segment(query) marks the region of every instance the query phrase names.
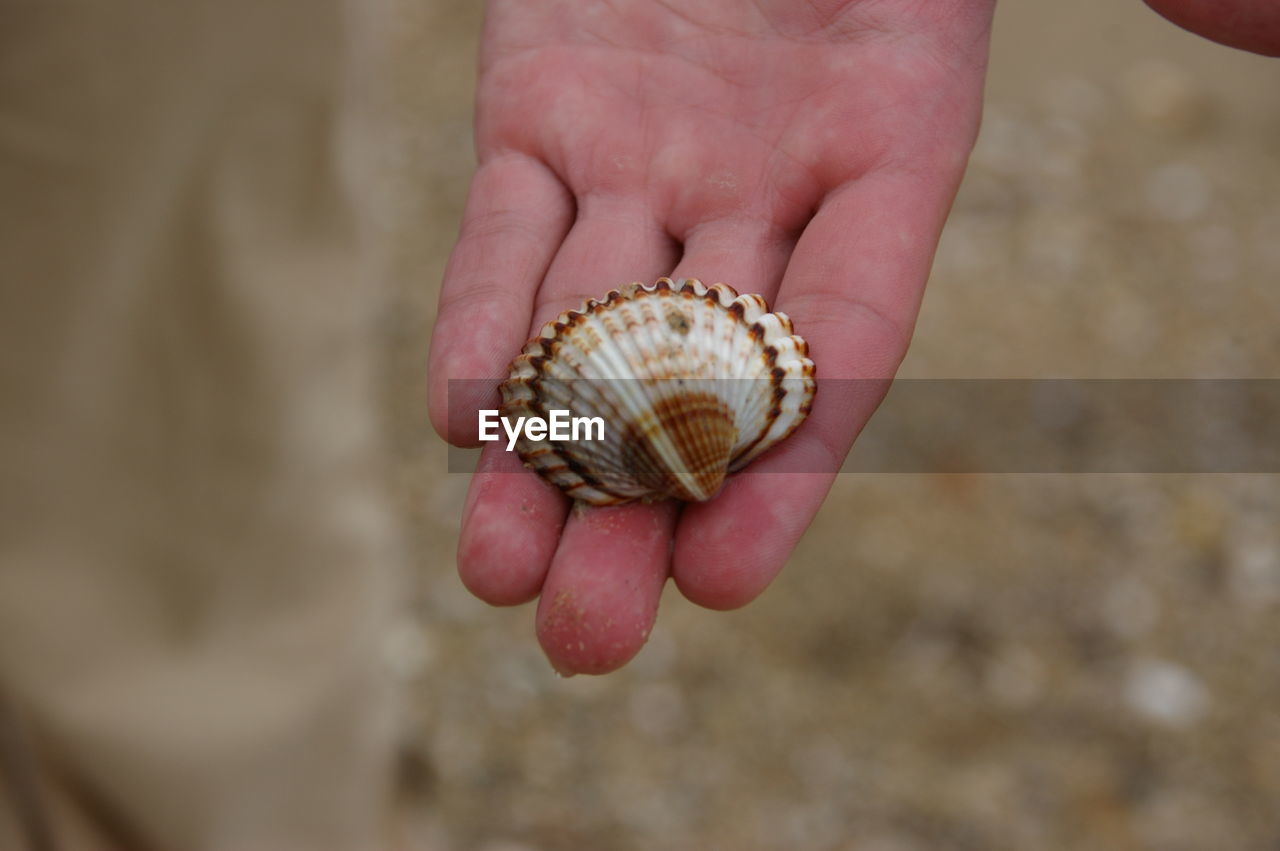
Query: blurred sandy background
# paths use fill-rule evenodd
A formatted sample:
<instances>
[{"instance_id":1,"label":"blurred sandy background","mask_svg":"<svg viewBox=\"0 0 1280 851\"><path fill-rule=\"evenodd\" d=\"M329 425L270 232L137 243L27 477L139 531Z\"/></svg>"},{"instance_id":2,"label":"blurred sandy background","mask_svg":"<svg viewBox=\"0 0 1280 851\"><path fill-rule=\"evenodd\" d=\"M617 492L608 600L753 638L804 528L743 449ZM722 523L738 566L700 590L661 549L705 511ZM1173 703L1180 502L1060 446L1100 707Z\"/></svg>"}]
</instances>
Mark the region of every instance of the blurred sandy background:
<instances>
[{"instance_id":1,"label":"blurred sandy background","mask_svg":"<svg viewBox=\"0 0 1280 851\"><path fill-rule=\"evenodd\" d=\"M472 166L470 111L480 3L400 1L394 92L399 133L385 172L404 228L394 233L396 296L386 316L385 403L394 445L396 485L421 583L417 625L395 642L403 669L414 677L416 831L429 848L492 851L551 849L858 849L864 851L953 848L1274 849L1280 842L1280 486L1275 476L843 476L785 572L762 599L738 613L701 612L670 591L649 645L629 668L604 678L556 679L534 642L532 608L492 609L469 597L454 575L454 549L466 476L445 474L445 450L426 422L423 371L435 301ZM904 377L1271 377L1280 373L1280 63L1214 45L1168 25L1136 0L1001 3L998 7L984 128L940 250Z\"/></svg>"}]
</instances>

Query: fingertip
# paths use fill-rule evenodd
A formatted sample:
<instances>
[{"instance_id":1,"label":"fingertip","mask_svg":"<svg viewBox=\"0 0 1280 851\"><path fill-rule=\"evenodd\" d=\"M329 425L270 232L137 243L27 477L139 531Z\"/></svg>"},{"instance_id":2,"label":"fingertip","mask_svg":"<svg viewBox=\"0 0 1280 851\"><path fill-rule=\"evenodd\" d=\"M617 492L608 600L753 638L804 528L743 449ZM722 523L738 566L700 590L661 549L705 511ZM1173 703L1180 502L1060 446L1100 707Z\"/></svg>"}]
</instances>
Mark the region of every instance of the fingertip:
<instances>
[{"instance_id":1,"label":"fingertip","mask_svg":"<svg viewBox=\"0 0 1280 851\"><path fill-rule=\"evenodd\" d=\"M715 611L729 611L743 607L761 595L778 571L758 564L750 565L737 565L737 555L727 547L712 542L693 542L683 546L678 545L676 558L681 566L673 575L674 582L683 596L696 605Z\"/></svg>"},{"instance_id":2,"label":"fingertip","mask_svg":"<svg viewBox=\"0 0 1280 851\"><path fill-rule=\"evenodd\" d=\"M740 474L730 480L716 500L687 508L674 541L672 576L682 594L693 603L714 610L730 610L746 605L762 594L781 571L821 504L831 482L831 475L807 473L772 473L764 471ZM789 462L776 456L756 463L767 470L770 466L785 465Z\"/></svg>"},{"instance_id":3,"label":"fingertip","mask_svg":"<svg viewBox=\"0 0 1280 851\"><path fill-rule=\"evenodd\" d=\"M532 600L539 594L557 546L567 511L566 501L558 491L521 467L517 458L499 450L490 450L481 456L481 468L473 477L466 505L458 545L458 572L463 585L480 599L492 605L505 606L518 605Z\"/></svg>"},{"instance_id":4,"label":"fingertip","mask_svg":"<svg viewBox=\"0 0 1280 851\"><path fill-rule=\"evenodd\" d=\"M602 675L621 668L637 655L646 642L656 617L656 608L647 614L619 619L605 615L589 597L580 596L572 588L562 588L553 595L545 596L539 608L537 630L538 640L552 667L563 677L577 674Z\"/></svg>"},{"instance_id":5,"label":"fingertip","mask_svg":"<svg viewBox=\"0 0 1280 851\"><path fill-rule=\"evenodd\" d=\"M608 673L628 663L645 644L655 622L660 597L669 569L670 542L679 507L671 503L653 505L635 504L603 508L588 508L570 515L544 587L537 614L537 637L552 666L563 675Z\"/></svg>"},{"instance_id":6,"label":"fingertip","mask_svg":"<svg viewBox=\"0 0 1280 851\"><path fill-rule=\"evenodd\" d=\"M531 569L531 562L537 559L536 554L513 545L513 537L486 535L475 535L465 545L459 544L458 567L460 579L469 592L484 602L494 606L517 606L535 599L540 591L542 578L541 571Z\"/></svg>"},{"instance_id":7,"label":"fingertip","mask_svg":"<svg viewBox=\"0 0 1280 851\"><path fill-rule=\"evenodd\" d=\"M778 555L773 546L760 547L754 530L741 513L709 503L687 509L677 536L673 558L673 578L679 591L694 604L713 610L726 611L744 606L762 594L780 570L787 554Z\"/></svg>"}]
</instances>

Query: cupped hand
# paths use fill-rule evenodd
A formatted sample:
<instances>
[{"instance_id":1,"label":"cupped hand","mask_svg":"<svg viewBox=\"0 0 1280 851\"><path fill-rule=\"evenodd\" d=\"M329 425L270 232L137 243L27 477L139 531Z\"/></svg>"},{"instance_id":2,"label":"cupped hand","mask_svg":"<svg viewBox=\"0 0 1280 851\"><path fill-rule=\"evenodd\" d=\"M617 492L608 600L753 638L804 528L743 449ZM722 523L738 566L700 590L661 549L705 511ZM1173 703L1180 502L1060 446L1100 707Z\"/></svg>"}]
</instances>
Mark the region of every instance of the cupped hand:
<instances>
[{"instance_id":1,"label":"cupped hand","mask_svg":"<svg viewBox=\"0 0 1280 851\"><path fill-rule=\"evenodd\" d=\"M434 426L457 443L475 445L477 408L497 408L496 386L526 339L557 314L629 281L691 276L761 294L807 339L820 378L890 379L905 353L939 234L976 133L993 0L744 0L571 2L492 0L487 11L475 121L479 163L444 283L431 351L430 398ZM691 601L717 610L740 606L757 596L776 575L817 510L853 440L878 403L887 382L822 382L810 418L793 436L727 482L719 497L703 504L638 504L570 511L570 502L496 443L486 443L466 501L458 555L461 577L471 592L496 605L518 604L539 596L537 635L552 664L562 673L603 673L625 664L646 640L668 575ZM486 379L460 387L449 379Z\"/></svg>"}]
</instances>

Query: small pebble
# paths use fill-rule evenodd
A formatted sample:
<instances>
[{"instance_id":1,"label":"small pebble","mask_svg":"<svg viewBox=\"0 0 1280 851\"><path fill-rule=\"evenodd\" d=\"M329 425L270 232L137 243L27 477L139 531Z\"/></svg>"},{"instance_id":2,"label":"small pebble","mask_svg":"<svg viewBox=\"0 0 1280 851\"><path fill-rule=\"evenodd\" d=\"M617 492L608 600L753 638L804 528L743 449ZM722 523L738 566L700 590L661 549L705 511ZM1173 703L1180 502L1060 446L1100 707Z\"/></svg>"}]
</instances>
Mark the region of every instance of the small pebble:
<instances>
[{"instance_id":1,"label":"small pebble","mask_svg":"<svg viewBox=\"0 0 1280 851\"><path fill-rule=\"evenodd\" d=\"M1121 89L1132 114L1141 121L1163 130L1185 135L1203 126L1208 115L1208 100L1198 88L1193 77L1172 63L1162 60L1145 60L1130 66L1121 76Z\"/></svg>"},{"instance_id":2,"label":"small pebble","mask_svg":"<svg viewBox=\"0 0 1280 851\"><path fill-rule=\"evenodd\" d=\"M1209 182L1201 170L1194 166L1182 163L1175 163L1158 167L1148 174L1145 189L1148 208L1155 217L1174 222L1189 222L1202 216L1208 207L1211 196L1211 188Z\"/></svg>"},{"instance_id":3,"label":"small pebble","mask_svg":"<svg viewBox=\"0 0 1280 851\"><path fill-rule=\"evenodd\" d=\"M1125 697L1129 707L1146 720L1167 726L1181 728L1190 726L1200 720L1208 710L1210 702L1209 693L1198 677L1182 666L1166 661L1151 659L1136 662L1125 685Z\"/></svg>"}]
</instances>

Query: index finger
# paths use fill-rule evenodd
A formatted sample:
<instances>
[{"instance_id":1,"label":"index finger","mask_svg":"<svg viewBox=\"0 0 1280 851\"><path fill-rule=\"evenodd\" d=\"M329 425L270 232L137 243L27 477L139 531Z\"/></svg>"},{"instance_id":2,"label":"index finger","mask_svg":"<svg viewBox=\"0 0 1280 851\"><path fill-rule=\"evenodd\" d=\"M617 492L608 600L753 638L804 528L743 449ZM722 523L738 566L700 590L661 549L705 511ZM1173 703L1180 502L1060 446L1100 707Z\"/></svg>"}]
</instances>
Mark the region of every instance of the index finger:
<instances>
[{"instance_id":1,"label":"index finger","mask_svg":"<svg viewBox=\"0 0 1280 851\"><path fill-rule=\"evenodd\" d=\"M527 156L512 153L482 163L473 180L457 242L446 268L429 356L429 403L431 422L442 438L459 445L477 445L476 412L480 407L498 408L497 384L506 374L507 364L527 338L535 295L574 217L574 200L555 175L543 164ZM449 379L484 379L480 381L456 381L450 386Z\"/></svg>"}]
</instances>

